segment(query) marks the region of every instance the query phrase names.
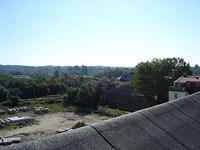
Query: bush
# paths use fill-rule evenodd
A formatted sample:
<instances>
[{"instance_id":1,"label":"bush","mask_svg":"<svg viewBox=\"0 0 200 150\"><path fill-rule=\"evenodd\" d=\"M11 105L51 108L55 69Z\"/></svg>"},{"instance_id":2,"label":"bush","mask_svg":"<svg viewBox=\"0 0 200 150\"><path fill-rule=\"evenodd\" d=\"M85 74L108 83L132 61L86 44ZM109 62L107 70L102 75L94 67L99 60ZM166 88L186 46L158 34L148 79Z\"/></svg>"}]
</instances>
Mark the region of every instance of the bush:
<instances>
[{"instance_id":1,"label":"bush","mask_svg":"<svg viewBox=\"0 0 200 150\"><path fill-rule=\"evenodd\" d=\"M7 89L4 87L0 85L0 101L6 101L9 93Z\"/></svg>"},{"instance_id":2,"label":"bush","mask_svg":"<svg viewBox=\"0 0 200 150\"><path fill-rule=\"evenodd\" d=\"M70 102L68 96L68 94L66 94L65 96L64 94L63 101L63 106L67 106Z\"/></svg>"},{"instance_id":3,"label":"bush","mask_svg":"<svg viewBox=\"0 0 200 150\"><path fill-rule=\"evenodd\" d=\"M17 106L19 102L20 98L17 96L11 96L9 99L9 105L12 106Z\"/></svg>"},{"instance_id":4,"label":"bush","mask_svg":"<svg viewBox=\"0 0 200 150\"><path fill-rule=\"evenodd\" d=\"M102 107L104 106L99 106L97 110L96 109L96 113L97 113L111 117L117 117L128 113L128 112L117 109L109 108L108 106Z\"/></svg>"},{"instance_id":5,"label":"bush","mask_svg":"<svg viewBox=\"0 0 200 150\"><path fill-rule=\"evenodd\" d=\"M9 89L9 95L18 96L20 97L22 94L21 90L18 88L12 88L14 89Z\"/></svg>"},{"instance_id":6,"label":"bush","mask_svg":"<svg viewBox=\"0 0 200 150\"><path fill-rule=\"evenodd\" d=\"M82 85L80 88L80 91L78 95L78 105L82 107L88 107L86 108L96 109L97 107L100 103L103 96L103 86L101 82L91 81L87 83Z\"/></svg>"},{"instance_id":7,"label":"bush","mask_svg":"<svg viewBox=\"0 0 200 150\"><path fill-rule=\"evenodd\" d=\"M64 96L63 101L63 105L65 106L69 105L73 105L76 104L77 100L77 96L79 92L79 89L77 88L69 88L67 94Z\"/></svg>"},{"instance_id":8,"label":"bush","mask_svg":"<svg viewBox=\"0 0 200 150\"><path fill-rule=\"evenodd\" d=\"M83 122L79 122L75 124L72 128L73 129L79 128L87 125Z\"/></svg>"}]
</instances>

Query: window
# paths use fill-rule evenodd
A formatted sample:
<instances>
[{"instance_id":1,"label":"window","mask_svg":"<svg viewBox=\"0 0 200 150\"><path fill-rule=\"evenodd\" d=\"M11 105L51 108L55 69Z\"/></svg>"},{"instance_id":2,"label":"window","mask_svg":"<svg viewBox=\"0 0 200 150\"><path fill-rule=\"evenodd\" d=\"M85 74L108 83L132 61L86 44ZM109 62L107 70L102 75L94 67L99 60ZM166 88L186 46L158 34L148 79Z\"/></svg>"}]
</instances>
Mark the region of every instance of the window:
<instances>
[{"instance_id":1,"label":"window","mask_svg":"<svg viewBox=\"0 0 200 150\"><path fill-rule=\"evenodd\" d=\"M178 98L178 94L176 92L174 95L175 100L176 99Z\"/></svg>"}]
</instances>

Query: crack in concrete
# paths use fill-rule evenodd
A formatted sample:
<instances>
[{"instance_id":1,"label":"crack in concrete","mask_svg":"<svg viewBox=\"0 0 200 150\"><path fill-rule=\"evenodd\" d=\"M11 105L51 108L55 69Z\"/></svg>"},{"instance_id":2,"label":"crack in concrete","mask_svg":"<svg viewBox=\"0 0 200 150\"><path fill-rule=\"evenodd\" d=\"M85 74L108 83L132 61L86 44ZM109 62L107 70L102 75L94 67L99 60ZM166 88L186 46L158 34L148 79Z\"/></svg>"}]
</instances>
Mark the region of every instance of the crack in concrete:
<instances>
[{"instance_id":1,"label":"crack in concrete","mask_svg":"<svg viewBox=\"0 0 200 150\"><path fill-rule=\"evenodd\" d=\"M113 149L118 150L108 139L105 139L107 138L103 136L94 126L90 125L87 126L89 126L93 129L103 138L105 142L109 144Z\"/></svg>"},{"instance_id":2,"label":"crack in concrete","mask_svg":"<svg viewBox=\"0 0 200 150\"><path fill-rule=\"evenodd\" d=\"M153 121L148 117L145 115L139 112L139 113L152 123L157 127L167 134L180 144L187 149L190 150L190 148L188 147L175 137L167 131L161 127Z\"/></svg>"},{"instance_id":3,"label":"crack in concrete","mask_svg":"<svg viewBox=\"0 0 200 150\"><path fill-rule=\"evenodd\" d=\"M181 113L189 118L193 121L197 123L198 124L200 124L200 122L196 120L195 120L190 116L184 112L179 108L178 107L173 105L169 103L169 105L176 109Z\"/></svg>"}]
</instances>

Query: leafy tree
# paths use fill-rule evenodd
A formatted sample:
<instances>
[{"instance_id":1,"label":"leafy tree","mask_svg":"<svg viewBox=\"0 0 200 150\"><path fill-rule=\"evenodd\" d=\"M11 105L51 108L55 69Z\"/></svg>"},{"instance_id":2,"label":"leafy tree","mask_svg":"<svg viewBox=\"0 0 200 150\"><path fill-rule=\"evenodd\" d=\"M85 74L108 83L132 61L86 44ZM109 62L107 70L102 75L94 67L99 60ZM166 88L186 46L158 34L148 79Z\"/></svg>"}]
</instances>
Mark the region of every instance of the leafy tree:
<instances>
[{"instance_id":1,"label":"leafy tree","mask_svg":"<svg viewBox=\"0 0 200 150\"><path fill-rule=\"evenodd\" d=\"M66 90L66 86L62 83L56 82L54 83L50 83L49 88L51 94L55 94L64 93Z\"/></svg>"},{"instance_id":2,"label":"leafy tree","mask_svg":"<svg viewBox=\"0 0 200 150\"><path fill-rule=\"evenodd\" d=\"M18 88L12 88L14 89L9 89L9 95L15 96L19 96L19 98L22 94L21 90Z\"/></svg>"},{"instance_id":3,"label":"leafy tree","mask_svg":"<svg viewBox=\"0 0 200 150\"><path fill-rule=\"evenodd\" d=\"M36 97L36 90L37 84L33 82L29 83L25 83L27 84L23 86L22 89L23 94L23 98L32 98Z\"/></svg>"},{"instance_id":4,"label":"leafy tree","mask_svg":"<svg viewBox=\"0 0 200 150\"><path fill-rule=\"evenodd\" d=\"M195 65L195 66L191 68L193 72L194 75L200 75L200 68L198 64Z\"/></svg>"},{"instance_id":5,"label":"leafy tree","mask_svg":"<svg viewBox=\"0 0 200 150\"><path fill-rule=\"evenodd\" d=\"M17 96L10 96L9 101L9 105L12 106L17 106L19 102L20 98Z\"/></svg>"},{"instance_id":6,"label":"leafy tree","mask_svg":"<svg viewBox=\"0 0 200 150\"><path fill-rule=\"evenodd\" d=\"M134 95L142 97L148 101L148 105L152 105L162 103L168 101L168 87L174 83L172 82L181 76L186 75L191 75L192 73L190 69L190 65L183 60L185 59L179 58L166 58L164 59L154 59L151 61L143 62L137 65L136 68L134 76L133 84L134 88Z\"/></svg>"},{"instance_id":7,"label":"leafy tree","mask_svg":"<svg viewBox=\"0 0 200 150\"><path fill-rule=\"evenodd\" d=\"M0 101L6 101L8 97L9 91L4 87L0 85Z\"/></svg>"},{"instance_id":8,"label":"leafy tree","mask_svg":"<svg viewBox=\"0 0 200 150\"><path fill-rule=\"evenodd\" d=\"M195 64L194 68L197 69L199 69L200 68L198 64Z\"/></svg>"},{"instance_id":9,"label":"leafy tree","mask_svg":"<svg viewBox=\"0 0 200 150\"><path fill-rule=\"evenodd\" d=\"M96 109L99 104L101 103L101 99L103 94L103 84L101 82L95 81L92 81L88 82L84 84L80 87L80 91L78 95L78 103L80 106L87 107L94 109Z\"/></svg>"},{"instance_id":10,"label":"leafy tree","mask_svg":"<svg viewBox=\"0 0 200 150\"><path fill-rule=\"evenodd\" d=\"M85 65L81 66L81 74L83 75L87 75L88 74L88 70L87 66L83 66Z\"/></svg>"},{"instance_id":11,"label":"leafy tree","mask_svg":"<svg viewBox=\"0 0 200 150\"><path fill-rule=\"evenodd\" d=\"M54 74L54 78L58 78L59 76L59 71L57 69Z\"/></svg>"},{"instance_id":12,"label":"leafy tree","mask_svg":"<svg viewBox=\"0 0 200 150\"><path fill-rule=\"evenodd\" d=\"M36 95L37 97L46 96L48 93L49 95L49 89L47 84L43 83L39 84L37 84Z\"/></svg>"},{"instance_id":13,"label":"leafy tree","mask_svg":"<svg viewBox=\"0 0 200 150\"><path fill-rule=\"evenodd\" d=\"M67 91L67 95L64 96L63 101L63 105L65 106L69 104L73 104L71 105L76 104L77 98L79 91L79 89L77 88L69 88Z\"/></svg>"}]
</instances>

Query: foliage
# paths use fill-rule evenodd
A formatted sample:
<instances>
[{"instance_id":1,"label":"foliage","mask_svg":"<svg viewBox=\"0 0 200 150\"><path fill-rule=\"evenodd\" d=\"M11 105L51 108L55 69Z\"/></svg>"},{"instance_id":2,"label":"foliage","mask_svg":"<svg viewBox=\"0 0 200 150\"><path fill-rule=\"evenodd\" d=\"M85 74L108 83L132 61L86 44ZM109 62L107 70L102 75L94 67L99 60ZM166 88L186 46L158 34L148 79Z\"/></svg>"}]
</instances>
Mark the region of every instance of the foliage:
<instances>
[{"instance_id":1,"label":"foliage","mask_svg":"<svg viewBox=\"0 0 200 150\"><path fill-rule=\"evenodd\" d=\"M70 67L71 66L63 67L51 67L53 66L45 67L39 67L11 66L0 66L0 95L1 101L6 101L9 97L14 96L18 96L22 99L35 99L39 97L45 97L48 95L66 94L65 95L63 102L64 105L76 105L87 108L94 109L101 103L105 96L105 91L115 88L121 83L114 78L122 74L130 72L131 69L127 68L97 67L78 66ZM43 75L43 73L51 74L51 77L46 78L46 76L42 77L32 78L37 73ZM41 103L54 103L53 99L46 101L41 101ZM108 78L104 78L108 75L105 75L104 72L113 72L107 76L111 76ZM2 70L14 74L14 76L10 74L6 74L1 72ZM32 77L27 77L33 73Z\"/></svg>"},{"instance_id":2,"label":"foliage","mask_svg":"<svg viewBox=\"0 0 200 150\"><path fill-rule=\"evenodd\" d=\"M6 88L0 85L0 101L4 101L7 100L7 99L9 92Z\"/></svg>"},{"instance_id":3,"label":"foliage","mask_svg":"<svg viewBox=\"0 0 200 150\"><path fill-rule=\"evenodd\" d=\"M193 73L193 75L200 75L200 67L197 63L194 67L191 67L191 69Z\"/></svg>"},{"instance_id":4,"label":"foliage","mask_svg":"<svg viewBox=\"0 0 200 150\"><path fill-rule=\"evenodd\" d=\"M64 84L61 79L44 80L32 79L16 78L12 76L8 75L0 75L0 99L1 101L5 101L7 99L8 95L18 96L25 99L29 98L44 97L47 95L52 94L58 94L66 92L66 86L68 86ZM8 90L9 88L9 92L8 94Z\"/></svg>"},{"instance_id":5,"label":"foliage","mask_svg":"<svg viewBox=\"0 0 200 150\"><path fill-rule=\"evenodd\" d=\"M128 112L117 109L110 108L106 106L99 106L97 110L95 112L100 114L103 115L111 117L117 117L128 113Z\"/></svg>"},{"instance_id":6,"label":"foliage","mask_svg":"<svg viewBox=\"0 0 200 150\"><path fill-rule=\"evenodd\" d=\"M79 122L75 124L72 128L73 129L75 129L86 126L87 125L83 122Z\"/></svg>"},{"instance_id":7,"label":"foliage","mask_svg":"<svg viewBox=\"0 0 200 150\"><path fill-rule=\"evenodd\" d=\"M9 89L9 95L15 96L19 96L19 98L22 94L21 90L18 88L12 88L14 89Z\"/></svg>"},{"instance_id":8,"label":"foliage","mask_svg":"<svg viewBox=\"0 0 200 150\"><path fill-rule=\"evenodd\" d=\"M67 90L67 94L64 96L63 101L63 105L65 106L69 105L73 105L77 103L78 94L79 92L79 88L71 88L73 87L70 88Z\"/></svg>"},{"instance_id":9,"label":"foliage","mask_svg":"<svg viewBox=\"0 0 200 150\"><path fill-rule=\"evenodd\" d=\"M52 104L44 103L40 101L37 101L37 103L34 101L30 102L27 102L26 106L31 107L45 107L49 108L50 111L53 112L69 111L73 112L75 111L79 111L80 109L78 107L74 106L63 106L62 104L58 103Z\"/></svg>"},{"instance_id":10,"label":"foliage","mask_svg":"<svg viewBox=\"0 0 200 150\"><path fill-rule=\"evenodd\" d=\"M6 114L1 114L0 117L0 119L8 117L13 117L13 114L12 114L4 113Z\"/></svg>"},{"instance_id":11,"label":"foliage","mask_svg":"<svg viewBox=\"0 0 200 150\"><path fill-rule=\"evenodd\" d=\"M38 124L38 121L34 120L33 121L27 122L19 122L9 123L11 124L5 127L0 129L0 131L11 130L19 128L23 128L24 127L33 125Z\"/></svg>"},{"instance_id":12,"label":"foliage","mask_svg":"<svg viewBox=\"0 0 200 150\"><path fill-rule=\"evenodd\" d=\"M10 96L9 101L9 105L12 106L17 106L19 102L20 98L17 96Z\"/></svg>"},{"instance_id":13,"label":"foliage","mask_svg":"<svg viewBox=\"0 0 200 150\"><path fill-rule=\"evenodd\" d=\"M55 83L51 83L49 87L50 93L53 94L60 93L64 93L66 91L66 87L63 83L59 83L57 82Z\"/></svg>"},{"instance_id":14,"label":"foliage","mask_svg":"<svg viewBox=\"0 0 200 150\"><path fill-rule=\"evenodd\" d=\"M148 100L148 105L152 105L162 103L168 101L168 87L173 84L173 81L177 79L179 77L185 75L191 75L192 73L190 69L190 65L187 63L181 58L167 58L163 59L153 59L150 63L149 61L138 64L135 71L133 83L134 89L134 95L137 96L141 96Z\"/></svg>"},{"instance_id":15,"label":"foliage","mask_svg":"<svg viewBox=\"0 0 200 150\"><path fill-rule=\"evenodd\" d=\"M102 83L97 81L98 82L94 81L91 81L84 84L80 87L80 91L78 95L78 105L83 107L87 107L91 108L96 109L96 107L100 104L103 93L103 87Z\"/></svg>"},{"instance_id":16,"label":"foliage","mask_svg":"<svg viewBox=\"0 0 200 150\"><path fill-rule=\"evenodd\" d=\"M20 78L32 78L36 79L43 80L54 78L57 78L61 76L65 73L66 73L70 75L77 75L81 76L90 75L97 75L107 77L115 78L120 76L125 73L125 74L130 72L131 70L132 72L132 68L113 67L93 66L83 66L85 65L79 66L40 66L42 67L29 66L9 65L0 65L0 74L3 74L8 73Z\"/></svg>"},{"instance_id":17,"label":"foliage","mask_svg":"<svg viewBox=\"0 0 200 150\"><path fill-rule=\"evenodd\" d=\"M36 92L37 97L40 97L48 95L50 92L50 90L47 83L40 83L37 85Z\"/></svg>"}]
</instances>

